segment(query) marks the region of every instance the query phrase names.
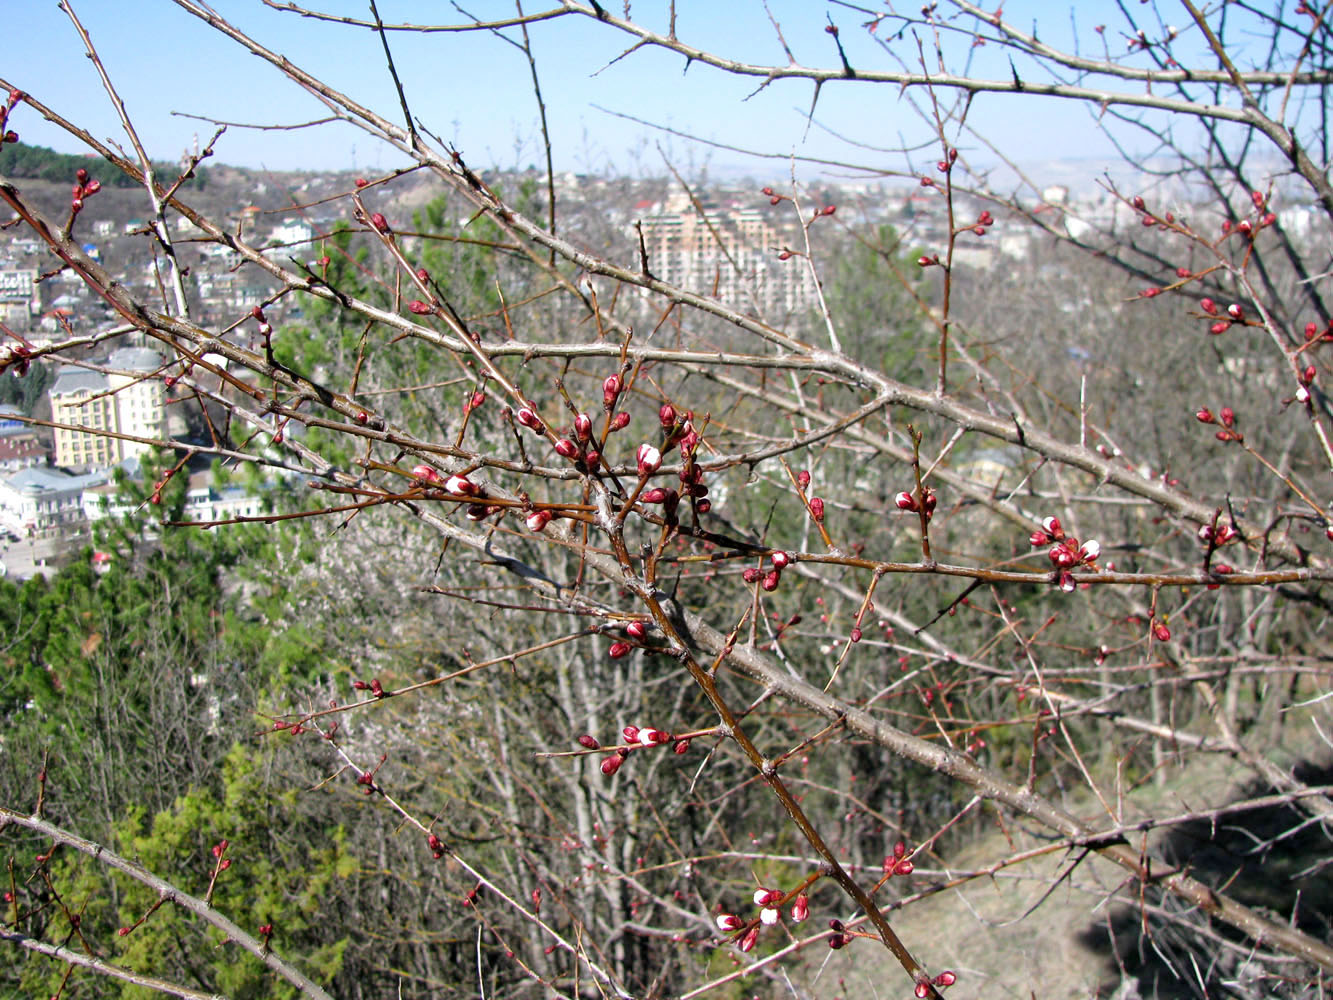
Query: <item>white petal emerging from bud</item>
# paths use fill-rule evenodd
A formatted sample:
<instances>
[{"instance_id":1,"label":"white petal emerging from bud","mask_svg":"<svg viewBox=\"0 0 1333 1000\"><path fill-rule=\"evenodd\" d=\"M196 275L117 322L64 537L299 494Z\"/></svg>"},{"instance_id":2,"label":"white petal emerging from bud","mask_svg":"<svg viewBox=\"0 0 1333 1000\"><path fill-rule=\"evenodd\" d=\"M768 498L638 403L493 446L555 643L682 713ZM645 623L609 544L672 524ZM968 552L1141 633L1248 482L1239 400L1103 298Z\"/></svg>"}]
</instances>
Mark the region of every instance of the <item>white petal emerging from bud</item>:
<instances>
[{"instance_id":1,"label":"white petal emerging from bud","mask_svg":"<svg viewBox=\"0 0 1333 1000\"><path fill-rule=\"evenodd\" d=\"M770 926L777 923L781 914L778 909L774 907L765 907L761 912L760 918L762 923Z\"/></svg>"},{"instance_id":2,"label":"white petal emerging from bud","mask_svg":"<svg viewBox=\"0 0 1333 1000\"><path fill-rule=\"evenodd\" d=\"M657 471L661 465L662 457L658 448L649 444L645 443L639 446L636 456L638 471L641 476L647 476Z\"/></svg>"}]
</instances>

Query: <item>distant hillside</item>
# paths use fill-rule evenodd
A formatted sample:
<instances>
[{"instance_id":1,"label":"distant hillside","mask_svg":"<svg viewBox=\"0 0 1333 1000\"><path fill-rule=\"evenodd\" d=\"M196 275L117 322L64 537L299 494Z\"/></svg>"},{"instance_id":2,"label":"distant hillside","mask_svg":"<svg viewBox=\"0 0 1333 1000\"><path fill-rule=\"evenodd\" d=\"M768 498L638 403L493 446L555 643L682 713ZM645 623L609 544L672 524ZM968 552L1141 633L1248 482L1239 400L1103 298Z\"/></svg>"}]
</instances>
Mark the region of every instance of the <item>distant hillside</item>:
<instances>
[{"instance_id":1,"label":"distant hillside","mask_svg":"<svg viewBox=\"0 0 1333 1000\"><path fill-rule=\"evenodd\" d=\"M114 170L93 170L103 162L95 156L62 154L45 147L28 145L20 142L0 144L0 176L73 183L76 171L81 167L87 169L106 186L124 188L137 187L138 183L129 176ZM196 168L195 178L188 185L196 189L203 189L207 183L207 172L202 168ZM174 176L178 169L174 164L154 164L163 176Z\"/></svg>"}]
</instances>

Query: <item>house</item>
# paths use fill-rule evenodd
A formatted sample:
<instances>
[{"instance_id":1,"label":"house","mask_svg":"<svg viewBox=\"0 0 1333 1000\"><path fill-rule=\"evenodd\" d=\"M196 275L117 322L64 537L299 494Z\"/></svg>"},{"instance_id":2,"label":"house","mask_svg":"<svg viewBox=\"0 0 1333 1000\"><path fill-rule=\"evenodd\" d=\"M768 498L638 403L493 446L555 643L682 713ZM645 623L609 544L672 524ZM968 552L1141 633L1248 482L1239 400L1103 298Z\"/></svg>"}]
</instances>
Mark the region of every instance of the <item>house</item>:
<instances>
[{"instance_id":1,"label":"house","mask_svg":"<svg viewBox=\"0 0 1333 1000\"><path fill-rule=\"evenodd\" d=\"M33 466L23 469L0 481L0 523L9 530L33 534L40 534L84 521L83 498L84 489L106 482L106 472L75 475L60 469Z\"/></svg>"}]
</instances>

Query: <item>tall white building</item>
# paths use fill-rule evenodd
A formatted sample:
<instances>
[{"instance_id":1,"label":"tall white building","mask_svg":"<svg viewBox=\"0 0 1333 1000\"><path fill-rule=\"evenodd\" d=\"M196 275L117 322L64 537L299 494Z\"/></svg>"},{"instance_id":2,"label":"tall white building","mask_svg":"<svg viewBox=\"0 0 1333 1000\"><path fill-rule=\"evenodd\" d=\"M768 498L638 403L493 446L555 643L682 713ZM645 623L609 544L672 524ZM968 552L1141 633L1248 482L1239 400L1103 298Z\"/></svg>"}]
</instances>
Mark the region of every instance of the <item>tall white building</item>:
<instances>
[{"instance_id":1,"label":"tall white building","mask_svg":"<svg viewBox=\"0 0 1333 1000\"><path fill-rule=\"evenodd\" d=\"M662 280L748 310L753 305L764 311L796 312L809 307L816 302L814 280L803 256L778 257L786 239L794 239L778 232L758 209L746 207L721 208L708 204L701 213L683 193L675 193L661 210L639 220L651 272Z\"/></svg>"},{"instance_id":2,"label":"tall white building","mask_svg":"<svg viewBox=\"0 0 1333 1000\"><path fill-rule=\"evenodd\" d=\"M70 365L62 366L49 393L54 422L70 426L55 429L55 465L70 468L105 468L145 452L152 446L146 442L106 436L105 431L154 440L167 439L164 386L158 373L163 359L149 348L129 347L114 351L106 363L106 374Z\"/></svg>"}]
</instances>

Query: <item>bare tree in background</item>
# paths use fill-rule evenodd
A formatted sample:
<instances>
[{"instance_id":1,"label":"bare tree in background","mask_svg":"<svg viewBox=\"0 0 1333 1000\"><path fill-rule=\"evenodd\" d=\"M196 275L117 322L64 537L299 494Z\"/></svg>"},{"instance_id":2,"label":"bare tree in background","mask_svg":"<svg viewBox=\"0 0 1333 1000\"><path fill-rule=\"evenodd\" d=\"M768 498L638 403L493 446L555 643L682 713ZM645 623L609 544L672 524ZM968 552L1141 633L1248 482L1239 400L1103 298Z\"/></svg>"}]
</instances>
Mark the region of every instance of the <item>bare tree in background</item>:
<instances>
[{"instance_id":1,"label":"bare tree in background","mask_svg":"<svg viewBox=\"0 0 1333 1000\"><path fill-rule=\"evenodd\" d=\"M1005 919L1018 919L1059 891L1087 892L1090 924L1114 897L1136 915L1113 928L1199 995L1318 995L1333 968L1325 870L1286 860L1327 851L1331 789L1295 765L1328 757L1328 581L1333 580L1327 271L1333 200L1328 174L1329 7L1139 3L1067 51L964 0L911 11L830 2L823 43L830 65L753 65L692 46L673 6L661 31L608 6L572 2L487 23L403 25L268 5L378 35L387 59L405 32L470 31L478 44L530 45L552 18L586 18L625 40L627 59L650 47L772 87L825 88L880 87L911 101L936 138L865 173L899 174L944 208L938 230L874 229L800 182L775 180L754 198L787 213L797 237L772 255L822 282L813 316L764 316L753 304L668 284L633 230L605 250L566 231L549 175L534 191L504 191L415 117L405 88L398 107L372 109L314 77L195 0L175 1L438 182L473 224L446 234L381 211L401 173L371 179L340 195L351 227L314 261L265 252L230 222L196 211L178 178L160 176L123 110L131 155L79 129L77 110L47 107L38 81L12 81L3 130L44 114L143 185L162 295L139 299L80 248L81 206L96 179L81 174L68 219L42 213L17 182L0 186L8 210L120 316L124 336L145 336L170 358L160 373L207 435L179 449L301 475L295 506L259 521L318 520L326 546L318 568L293 560L273 572L328 629L326 647L360 659L350 700L328 676L272 709L293 787L319 785L332 814L373 804L384 843L412 861L380 860L400 924L363 930L378 985L313 981L273 927L240 927L209 900L227 873L225 829L205 887L175 884L79 834L77 807L58 825L26 791L9 790L0 824L86 854L159 899L122 937L150 933L161 900L214 928L301 995L436 995L453 963L486 995L697 996L767 977L772 994L825 995L821 965L877 970L883 995L985 995L1005 970L978 966L962 926L898 934L915 909L1019 872L1033 881ZM1122 137L1149 135L1160 151L1104 185L1106 212L1087 221L1033 178L1000 189L971 159L1020 157L968 115L981 94L1079 102ZM218 991L186 966L136 970L117 962L119 941L29 904L51 852L12 852L3 937L29 953L182 997ZM274 288L254 312L198 323L173 232L182 217ZM983 272L965 264L979 242L1027 238L1026 261ZM84 360L85 338L38 350L11 338L7 365ZM316 353L292 350L278 318L297 305L310 314ZM969 53L982 45L1002 50L1012 74L990 81L969 74ZM852 65L842 44L855 31L877 40L879 65ZM1278 827L1226 840L1218 832L1264 808ZM416 656L413 673L384 651L382 628ZM448 270L426 267L433 237L449 240ZM1208 775L1177 796L1161 791L1173 774Z\"/></svg>"}]
</instances>

